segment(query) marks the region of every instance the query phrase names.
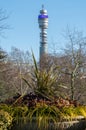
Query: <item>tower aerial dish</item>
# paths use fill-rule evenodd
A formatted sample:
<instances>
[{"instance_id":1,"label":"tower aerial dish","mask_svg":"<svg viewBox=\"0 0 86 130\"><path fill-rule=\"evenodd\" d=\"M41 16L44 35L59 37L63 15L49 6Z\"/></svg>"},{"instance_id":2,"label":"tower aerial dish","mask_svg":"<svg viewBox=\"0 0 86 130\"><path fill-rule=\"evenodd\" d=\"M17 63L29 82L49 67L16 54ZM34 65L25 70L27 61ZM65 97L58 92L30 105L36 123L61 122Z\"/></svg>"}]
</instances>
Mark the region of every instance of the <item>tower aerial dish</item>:
<instances>
[{"instance_id":1,"label":"tower aerial dish","mask_svg":"<svg viewBox=\"0 0 86 130\"><path fill-rule=\"evenodd\" d=\"M42 56L44 55L47 54L47 31L46 31L48 28L48 17L47 10L44 9L44 5L42 5L42 9L40 10L40 14L38 16L38 20L40 31L40 59L41 57Z\"/></svg>"}]
</instances>

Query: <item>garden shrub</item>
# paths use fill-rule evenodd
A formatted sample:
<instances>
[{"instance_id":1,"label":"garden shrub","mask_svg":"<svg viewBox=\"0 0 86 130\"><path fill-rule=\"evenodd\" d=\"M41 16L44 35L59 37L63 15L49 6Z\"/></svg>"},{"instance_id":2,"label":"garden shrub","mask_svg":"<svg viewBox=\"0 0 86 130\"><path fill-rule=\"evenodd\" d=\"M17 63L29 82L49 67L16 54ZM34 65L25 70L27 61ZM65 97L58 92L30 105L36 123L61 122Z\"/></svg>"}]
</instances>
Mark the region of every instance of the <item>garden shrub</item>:
<instances>
[{"instance_id":1,"label":"garden shrub","mask_svg":"<svg viewBox=\"0 0 86 130\"><path fill-rule=\"evenodd\" d=\"M13 118L12 117L9 113L3 110L0 110L0 130L7 130L7 129L12 123Z\"/></svg>"}]
</instances>

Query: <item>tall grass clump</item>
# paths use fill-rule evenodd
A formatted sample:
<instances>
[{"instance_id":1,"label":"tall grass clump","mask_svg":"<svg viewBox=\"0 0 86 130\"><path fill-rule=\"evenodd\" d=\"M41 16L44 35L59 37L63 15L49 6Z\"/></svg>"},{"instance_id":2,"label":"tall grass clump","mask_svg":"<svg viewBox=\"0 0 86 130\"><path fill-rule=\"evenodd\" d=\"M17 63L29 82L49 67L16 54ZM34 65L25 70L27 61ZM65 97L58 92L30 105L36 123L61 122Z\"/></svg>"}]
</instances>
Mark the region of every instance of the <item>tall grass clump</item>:
<instances>
[{"instance_id":1,"label":"tall grass clump","mask_svg":"<svg viewBox=\"0 0 86 130\"><path fill-rule=\"evenodd\" d=\"M44 103L45 104L42 104L38 103L34 109L29 109L29 113L28 116L30 120L31 124L34 120L37 124L38 128L42 129L40 130L46 129L47 130L49 128L50 124L51 124L55 125L58 121L60 119L61 113L59 109L55 106L51 105L53 106L49 106Z\"/></svg>"}]
</instances>

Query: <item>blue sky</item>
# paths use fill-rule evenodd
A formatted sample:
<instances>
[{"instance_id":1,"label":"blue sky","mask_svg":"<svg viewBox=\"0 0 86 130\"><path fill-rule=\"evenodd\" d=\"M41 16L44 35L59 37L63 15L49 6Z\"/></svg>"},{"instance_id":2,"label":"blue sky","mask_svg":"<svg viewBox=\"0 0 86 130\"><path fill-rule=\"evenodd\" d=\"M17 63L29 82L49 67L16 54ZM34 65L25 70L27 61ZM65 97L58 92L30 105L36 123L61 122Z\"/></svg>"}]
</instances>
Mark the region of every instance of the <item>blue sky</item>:
<instances>
[{"instance_id":1,"label":"blue sky","mask_svg":"<svg viewBox=\"0 0 86 130\"><path fill-rule=\"evenodd\" d=\"M52 45L52 43L55 43L58 48L58 49L65 45L62 34L66 29L67 25L68 25L70 29L76 28L80 31L84 32L84 35L86 32L86 0L0 0L0 8L2 8L7 11L5 12L10 15L7 21L8 26L9 24L11 29L7 30L5 30L4 34L5 38L0 37L0 46L5 50L9 52L10 51L12 46L13 46L25 51L27 50L31 51L31 48L38 59L39 55L39 45L40 47L39 41L40 41L39 37L39 33L40 31L38 25L38 19L39 12L41 8L41 5L44 4L46 9L47 9L49 17L48 39L48 47L50 48Z\"/></svg>"}]
</instances>

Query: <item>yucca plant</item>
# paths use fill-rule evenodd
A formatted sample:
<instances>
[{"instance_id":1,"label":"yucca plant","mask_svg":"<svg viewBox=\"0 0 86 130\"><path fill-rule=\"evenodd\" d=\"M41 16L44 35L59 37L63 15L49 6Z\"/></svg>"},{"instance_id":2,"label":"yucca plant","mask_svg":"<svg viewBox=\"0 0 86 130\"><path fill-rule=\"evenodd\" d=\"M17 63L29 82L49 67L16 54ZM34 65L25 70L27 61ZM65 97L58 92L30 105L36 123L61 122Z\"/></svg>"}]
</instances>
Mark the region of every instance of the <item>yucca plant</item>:
<instances>
[{"instance_id":1,"label":"yucca plant","mask_svg":"<svg viewBox=\"0 0 86 130\"><path fill-rule=\"evenodd\" d=\"M32 54L34 65L33 73L31 79L32 77L32 83L28 82L24 77L23 79L27 84L30 88L32 88L35 93L35 94L40 95L43 97L45 97L49 99L53 99L54 94L56 85L57 84L57 80L58 78L57 73L54 72L54 68L55 69L53 66L51 67L50 68L48 71L45 69L42 70L38 67L33 53Z\"/></svg>"}]
</instances>

